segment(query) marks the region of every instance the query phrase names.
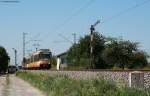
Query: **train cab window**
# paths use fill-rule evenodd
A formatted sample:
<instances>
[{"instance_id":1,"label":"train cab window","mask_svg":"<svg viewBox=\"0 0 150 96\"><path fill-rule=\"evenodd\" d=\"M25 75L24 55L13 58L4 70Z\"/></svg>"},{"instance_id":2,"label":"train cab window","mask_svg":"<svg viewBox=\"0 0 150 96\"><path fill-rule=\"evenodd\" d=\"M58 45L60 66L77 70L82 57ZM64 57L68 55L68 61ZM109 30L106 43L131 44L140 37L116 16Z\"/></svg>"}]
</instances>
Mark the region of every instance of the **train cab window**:
<instances>
[{"instance_id":1,"label":"train cab window","mask_svg":"<svg viewBox=\"0 0 150 96\"><path fill-rule=\"evenodd\" d=\"M39 59L42 60L49 60L50 58L50 54L40 54L40 55Z\"/></svg>"}]
</instances>

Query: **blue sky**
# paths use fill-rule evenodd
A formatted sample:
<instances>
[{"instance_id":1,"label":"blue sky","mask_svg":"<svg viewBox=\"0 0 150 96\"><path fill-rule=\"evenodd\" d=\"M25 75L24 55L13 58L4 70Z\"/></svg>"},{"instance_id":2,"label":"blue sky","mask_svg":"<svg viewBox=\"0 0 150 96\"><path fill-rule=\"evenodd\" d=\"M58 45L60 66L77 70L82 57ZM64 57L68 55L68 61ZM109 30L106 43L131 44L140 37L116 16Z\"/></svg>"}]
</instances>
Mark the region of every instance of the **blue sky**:
<instances>
[{"instance_id":1,"label":"blue sky","mask_svg":"<svg viewBox=\"0 0 150 96\"><path fill-rule=\"evenodd\" d=\"M127 12L126 12L119 16L110 20L108 19L119 13L131 7L141 3L148 0L20 0L20 3L16 4L11 3L11 4L0 3L0 45L6 48L11 58L11 63L14 64L14 57L13 59L14 53L12 48L16 48L18 51L18 63L20 63L22 56L22 33L25 32L27 33L26 38L27 41L31 40L40 40L40 48L47 48L52 50L53 54L57 54L66 51L71 45L71 43L65 40L58 34L61 34L67 38L68 40L73 41L73 37L72 33L77 33L77 40L80 37L90 33L89 29L90 25L100 19L103 23L96 26L96 30L102 34L106 36L116 37L120 37L126 40L136 41L140 43L139 47L150 55L150 44L148 43L150 40L150 11L149 13L150 6L150 2L144 4ZM26 45L26 50L30 50L35 51L35 47L32 45L37 42L33 41Z\"/></svg>"}]
</instances>

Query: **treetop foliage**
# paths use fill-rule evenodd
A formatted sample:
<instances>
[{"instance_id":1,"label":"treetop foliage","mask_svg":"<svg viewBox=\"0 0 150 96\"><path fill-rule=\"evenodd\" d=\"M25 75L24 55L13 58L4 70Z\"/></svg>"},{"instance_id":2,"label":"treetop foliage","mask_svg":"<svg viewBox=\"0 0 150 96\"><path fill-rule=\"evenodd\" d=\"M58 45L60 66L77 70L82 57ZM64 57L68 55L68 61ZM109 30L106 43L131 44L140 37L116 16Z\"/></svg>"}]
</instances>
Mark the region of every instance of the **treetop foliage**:
<instances>
[{"instance_id":1,"label":"treetop foliage","mask_svg":"<svg viewBox=\"0 0 150 96\"><path fill-rule=\"evenodd\" d=\"M122 40L118 40L114 39L116 40L110 40L112 41L108 43L107 42L106 47L102 54L102 57L105 62L113 67L116 66L114 67L119 67L123 69L126 67L127 68L135 68L139 67L142 68L147 65L147 57L148 57L146 53L147 52L144 52L138 49L138 44L140 43L135 42L135 43L128 40L129 41Z\"/></svg>"},{"instance_id":2,"label":"treetop foliage","mask_svg":"<svg viewBox=\"0 0 150 96\"><path fill-rule=\"evenodd\" d=\"M93 46L94 52L93 50L94 58L94 68L106 69L116 67L124 69L125 68L130 68L128 69L137 68L142 68L148 64L147 60L148 56L146 52L143 51L138 48L139 43L135 42L132 42L128 40L124 40L116 38L110 38L112 37L107 38L97 32L94 32L94 41ZM75 44L72 45L69 50L67 56L68 65L74 67L78 67L82 69L89 68L90 68L90 35L86 35L86 36L80 38L79 42Z\"/></svg>"}]
</instances>

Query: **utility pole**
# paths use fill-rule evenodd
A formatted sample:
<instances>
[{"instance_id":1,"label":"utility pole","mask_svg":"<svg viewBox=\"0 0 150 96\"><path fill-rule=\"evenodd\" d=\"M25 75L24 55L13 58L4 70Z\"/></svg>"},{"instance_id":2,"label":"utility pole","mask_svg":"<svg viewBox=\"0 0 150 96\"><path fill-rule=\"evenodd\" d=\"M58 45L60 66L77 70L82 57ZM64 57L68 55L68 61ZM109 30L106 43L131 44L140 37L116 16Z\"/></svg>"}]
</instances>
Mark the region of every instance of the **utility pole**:
<instances>
[{"instance_id":1,"label":"utility pole","mask_svg":"<svg viewBox=\"0 0 150 96\"><path fill-rule=\"evenodd\" d=\"M74 38L74 44L76 44L76 33L72 33L72 34Z\"/></svg>"},{"instance_id":2,"label":"utility pole","mask_svg":"<svg viewBox=\"0 0 150 96\"><path fill-rule=\"evenodd\" d=\"M26 44L26 38L25 38L27 34L28 33L23 32L23 58L25 58L25 54Z\"/></svg>"},{"instance_id":3,"label":"utility pole","mask_svg":"<svg viewBox=\"0 0 150 96\"><path fill-rule=\"evenodd\" d=\"M17 68L17 50L15 48L11 48L14 50L15 56L15 65Z\"/></svg>"},{"instance_id":4,"label":"utility pole","mask_svg":"<svg viewBox=\"0 0 150 96\"><path fill-rule=\"evenodd\" d=\"M78 63L76 62L77 60L77 46L75 46L76 44L76 33L72 33L72 34L74 38L74 47L75 45L74 50L74 55L73 53L74 57L74 61L73 59L74 63Z\"/></svg>"},{"instance_id":5,"label":"utility pole","mask_svg":"<svg viewBox=\"0 0 150 96\"><path fill-rule=\"evenodd\" d=\"M26 38L25 38L27 34L28 33L23 32L23 54L22 63L23 67L25 63L25 56L26 44Z\"/></svg>"},{"instance_id":6,"label":"utility pole","mask_svg":"<svg viewBox=\"0 0 150 96\"><path fill-rule=\"evenodd\" d=\"M95 62L94 57L94 53L93 55L94 49L94 43L93 45L94 41L94 34L93 34L95 31L95 26L99 24L101 22L99 20L96 22L92 25L91 24L90 30L91 34L90 32L90 66L93 70L94 66L94 60Z\"/></svg>"}]
</instances>

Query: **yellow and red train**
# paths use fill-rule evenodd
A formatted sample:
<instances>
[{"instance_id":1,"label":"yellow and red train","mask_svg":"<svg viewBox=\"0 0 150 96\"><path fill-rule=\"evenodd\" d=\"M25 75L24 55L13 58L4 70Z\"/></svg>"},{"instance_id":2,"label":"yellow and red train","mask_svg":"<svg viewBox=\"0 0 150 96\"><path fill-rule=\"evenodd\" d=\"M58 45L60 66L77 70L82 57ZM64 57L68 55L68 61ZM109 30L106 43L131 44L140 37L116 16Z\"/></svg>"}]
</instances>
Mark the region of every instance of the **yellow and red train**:
<instances>
[{"instance_id":1,"label":"yellow and red train","mask_svg":"<svg viewBox=\"0 0 150 96\"><path fill-rule=\"evenodd\" d=\"M51 67L51 59L52 55L50 50L48 49L41 49L35 52L30 56L27 58L26 57L24 61L23 64L24 62L23 67L25 69L50 69Z\"/></svg>"}]
</instances>

